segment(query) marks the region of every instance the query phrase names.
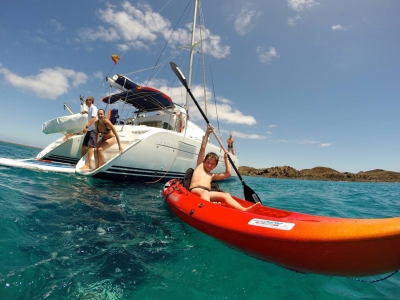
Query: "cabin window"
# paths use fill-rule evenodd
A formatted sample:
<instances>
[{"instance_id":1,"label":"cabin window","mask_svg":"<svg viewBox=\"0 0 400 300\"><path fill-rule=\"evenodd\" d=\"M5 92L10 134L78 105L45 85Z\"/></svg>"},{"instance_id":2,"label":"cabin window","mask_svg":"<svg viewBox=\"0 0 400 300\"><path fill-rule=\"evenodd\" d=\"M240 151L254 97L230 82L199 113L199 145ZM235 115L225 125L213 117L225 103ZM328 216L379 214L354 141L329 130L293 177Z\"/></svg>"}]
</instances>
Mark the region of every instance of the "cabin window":
<instances>
[{"instance_id":1,"label":"cabin window","mask_svg":"<svg viewBox=\"0 0 400 300\"><path fill-rule=\"evenodd\" d=\"M147 122L141 122L140 125L143 125L151 127L161 128L161 121L149 121Z\"/></svg>"}]
</instances>

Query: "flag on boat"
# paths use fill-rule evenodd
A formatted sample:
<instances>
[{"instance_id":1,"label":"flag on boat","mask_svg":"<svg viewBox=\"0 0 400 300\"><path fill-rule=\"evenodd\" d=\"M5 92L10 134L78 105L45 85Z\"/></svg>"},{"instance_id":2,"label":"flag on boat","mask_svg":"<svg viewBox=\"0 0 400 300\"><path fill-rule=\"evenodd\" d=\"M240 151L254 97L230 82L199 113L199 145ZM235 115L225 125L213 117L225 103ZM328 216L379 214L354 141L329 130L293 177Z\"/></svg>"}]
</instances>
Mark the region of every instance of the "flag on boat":
<instances>
[{"instance_id":1,"label":"flag on boat","mask_svg":"<svg viewBox=\"0 0 400 300\"><path fill-rule=\"evenodd\" d=\"M115 64L117 64L120 59L120 58L117 54L113 54L111 57Z\"/></svg>"}]
</instances>

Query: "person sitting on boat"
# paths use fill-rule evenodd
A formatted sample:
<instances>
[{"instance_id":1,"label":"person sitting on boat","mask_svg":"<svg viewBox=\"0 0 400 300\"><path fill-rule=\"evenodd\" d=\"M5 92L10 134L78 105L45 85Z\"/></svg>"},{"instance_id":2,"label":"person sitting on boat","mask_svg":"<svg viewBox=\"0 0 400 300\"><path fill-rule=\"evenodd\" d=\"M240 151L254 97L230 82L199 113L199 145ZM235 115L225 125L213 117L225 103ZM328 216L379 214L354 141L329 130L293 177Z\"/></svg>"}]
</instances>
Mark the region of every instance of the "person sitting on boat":
<instances>
[{"instance_id":1,"label":"person sitting on boat","mask_svg":"<svg viewBox=\"0 0 400 300\"><path fill-rule=\"evenodd\" d=\"M119 147L119 151L122 153L123 149L120 142L119 136L117 131L111 122L105 117L105 113L104 109L98 109L98 120L95 122L96 138L97 143L94 150L94 155L95 159L96 169L104 165L105 161L104 151L112 146L115 142L116 137ZM100 133L103 137L99 140L98 140Z\"/></svg>"},{"instance_id":2,"label":"person sitting on boat","mask_svg":"<svg viewBox=\"0 0 400 300\"><path fill-rule=\"evenodd\" d=\"M88 110L88 123L83 130L83 132L85 135L82 146L82 152L81 150L82 157L86 154L87 148L88 150L88 156L86 162L86 164L80 169L82 170L86 170L90 169L90 163L93 153L93 148L95 147L96 143L96 137L95 128L94 124L97 119L97 108L94 104L94 97L90 96L85 101L89 109Z\"/></svg>"},{"instance_id":3,"label":"person sitting on boat","mask_svg":"<svg viewBox=\"0 0 400 300\"><path fill-rule=\"evenodd\" d=\"M260 202L246 208L242 206L228 193L215 191L211 191L211 182L215 180L221 180L231 176L231 169L228 157L229 153L225 152L224 156L226 168L224 173L210 173L217 166L219 159L218 154L211 152L204 157L205 151L209 136L214 129L211 125L208 124L206 134L203 139L197 161L197 166L193 172L191 181L189 191L205 200L213 202L219 202L223 203L227 206L243 211L247 211L258 205L261 205Z\"/></svg>"}]
</instances>

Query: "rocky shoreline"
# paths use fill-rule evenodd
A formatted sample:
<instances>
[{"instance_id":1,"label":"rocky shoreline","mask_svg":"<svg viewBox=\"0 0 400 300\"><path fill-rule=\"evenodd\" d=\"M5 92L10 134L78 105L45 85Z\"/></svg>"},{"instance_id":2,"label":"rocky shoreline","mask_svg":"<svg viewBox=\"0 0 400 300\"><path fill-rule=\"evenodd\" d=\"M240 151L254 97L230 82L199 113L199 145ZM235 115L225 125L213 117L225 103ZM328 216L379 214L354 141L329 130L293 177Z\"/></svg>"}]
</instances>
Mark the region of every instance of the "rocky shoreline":
<instances>
[{"instance_id":1,"label":"rocky shoreline","mask_svg":"<svg viewBox=\"0 0 400 300\"><path fill-rule=\"evenodd\" d=\"M257 169L252 167L242 166L237 169L241 175L274 178L293 179L312 180L335 181L367 182L400 182L400 173L396 172L377 169L369 171L354 173L346 172L342 173L333 169L325 167L317 167L310 169L304 169L299 171L289 166L281 166Z\"/></svg>"}]
</instances>

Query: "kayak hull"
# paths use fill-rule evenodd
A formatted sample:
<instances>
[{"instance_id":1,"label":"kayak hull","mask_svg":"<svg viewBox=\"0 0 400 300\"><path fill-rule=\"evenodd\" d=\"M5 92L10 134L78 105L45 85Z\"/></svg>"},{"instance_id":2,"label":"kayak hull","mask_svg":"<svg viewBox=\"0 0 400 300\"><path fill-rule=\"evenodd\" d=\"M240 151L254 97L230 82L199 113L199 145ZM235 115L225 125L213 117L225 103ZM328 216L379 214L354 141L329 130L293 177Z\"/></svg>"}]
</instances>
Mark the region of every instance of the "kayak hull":
<instances>
[{"instance_id":1,"label":"kayak hull","mask_svg":"<svg viewBox=\"0 0 400 300\"><path fill-rule=\"evenodd\" d=\"M356 219L338 218L310 215L276 209L265 206L257 207L248 212L243 212L217 204L206 201L187 191L178 180L171 180L164 187L162 192L168 207L182 220L193 227L240 251L257 258L295 271L340 276L369 276L391 272L400 269L400 218L374 219ZM249 206L253 204L233 196L243 206Z\"/></svg>"}]
</instances>

